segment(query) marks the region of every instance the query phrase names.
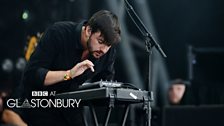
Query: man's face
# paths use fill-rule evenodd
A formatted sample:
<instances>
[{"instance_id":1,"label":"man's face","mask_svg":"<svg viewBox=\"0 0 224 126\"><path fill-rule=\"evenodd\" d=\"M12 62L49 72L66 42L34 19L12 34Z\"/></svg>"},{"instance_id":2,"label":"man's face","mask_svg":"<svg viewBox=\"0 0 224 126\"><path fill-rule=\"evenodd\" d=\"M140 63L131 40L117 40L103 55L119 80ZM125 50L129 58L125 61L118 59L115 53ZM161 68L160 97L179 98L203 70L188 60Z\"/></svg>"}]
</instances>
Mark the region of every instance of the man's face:
<instances>
[{"instance_id":1,"label":"man's face","mask_svg":"<svg viewBox=\"0 0 224 126\"><path fill-rule=\"evenodd\" d=\"M171 86L168 93L169 97L169 101L173 104L178 104L181 100L184 94L186 86L185 88L185 85L181 84L175 84Z\"/></svg>"},{"instance_id":2,"label":"man's face","mask_svg":"<svg viewBox=\"0 0 224 126\"><path fill-rule=\"evenodd\" d=\"M109 46L104 43L104 39L101 35L101 32L96 32L92 34L91 34L90 38L87 41L87 46L90 53L91 54L96 58L99 58L108 52L108 50L112 47L110 46Z\"/></svg>"}]
</instances>

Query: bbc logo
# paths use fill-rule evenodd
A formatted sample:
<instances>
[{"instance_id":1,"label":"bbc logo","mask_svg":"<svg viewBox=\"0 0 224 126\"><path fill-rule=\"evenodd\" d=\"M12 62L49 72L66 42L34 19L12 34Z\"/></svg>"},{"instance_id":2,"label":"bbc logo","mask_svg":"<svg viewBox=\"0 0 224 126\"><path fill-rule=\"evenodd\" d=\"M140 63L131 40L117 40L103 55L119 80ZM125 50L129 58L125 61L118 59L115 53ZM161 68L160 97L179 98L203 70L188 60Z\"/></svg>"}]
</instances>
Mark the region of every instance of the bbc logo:
<instances>
[{"instance_id":1,"label":"bbc logo","mask_svg":"<svg viewBox=\"0 0 224 126\"><path fill-rule=\"evenodd\" d=\"M32 91L32 96L48 96L48 91Z\"/></svg>"}]
</instances>

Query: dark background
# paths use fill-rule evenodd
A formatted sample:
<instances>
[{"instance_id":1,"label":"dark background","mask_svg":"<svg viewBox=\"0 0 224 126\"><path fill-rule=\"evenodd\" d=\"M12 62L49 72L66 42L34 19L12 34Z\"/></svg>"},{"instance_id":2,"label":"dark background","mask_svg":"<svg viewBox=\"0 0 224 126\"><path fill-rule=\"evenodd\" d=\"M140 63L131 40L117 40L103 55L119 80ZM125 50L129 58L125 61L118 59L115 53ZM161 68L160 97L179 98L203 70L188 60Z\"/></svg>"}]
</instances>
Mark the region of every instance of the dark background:
<instances>
[{"instance_id":1,"label":"dark background","mask_svg":"<svg viewBox=\"0 0 224 126\"><path fill-rule=\"evenodd\" d=\"M163 64L167 72L165 74L168 79L167 84L171 79L180 78L187 80L189 79L188 72L189 73L187 51L189 44L195 48L202 48L207 47L216 49L217 47L224 48L223 36L224 34L224 2L221 0L173 0L169 1L159 0L137 0L139 1L129 0L129 1L140 16L141 20L145 18L142 14L145 13L146 15L150 14L151 21L153 21L153 27L149 27L151 22L144 22L148 26L147 29L155 31L152 35L157 37L158 42L168 57L165 59L162 58ZM94 1L82 0L20 0L0 0L0 59L1 64L6 59L10 59L14 66L12 71L7 73L1 68L1 81L0 83L1 87L13 86L18 85L21 73L14 67L19 57L24 57L24 48L26 45L28 36L34 35L38 32L42 32L50 25L57 21L67 20L76 21L82 19L87 19L95 12L102 9L107 9L113 11L117 9L119 10L125 7L120 5L123 1L115 0L115 1L119 6L113 6L111 0L98 0ZM136 85L147 89L147 85L145 82L147 69L147 57L144 49L138 47L134 44L130 42L131 47L135 61L137 65L138 75L144 84L136 84ZM124 82L132 82L127 71L124 67L128 62L122 61L121 51L119 51L116 67L117 73L115 77L116 80ZM129 35L135 36L139 40L137 44L139 44L144 47L144 41L140 33L129 17L125 11L125 19L122 24L126 24ZM149 8L147 10L143 10L139 7L142 3ZM22 16L26 11L29 15L28 19L23 19ZM159 87L166 87L165 83L159 84L155 80L154 85L162 85ZM132 36L123 36L123 38L129 38ZM221 71L214 73L220 75L222 71ZM158 53L154 48L153 53ZM153 76L156 71L152 71L152 76ZM121 13L118 10L116 14ZM221 56L220 60L224 58ZM213 67L211 64L209 67Z\"/></svg>"},{"instance_id":2,"label":"dark background","mask_svg":"<svg viewBox=\"0 0 224 126\"><path fill-rule=\"evenodd\" d=\"M224 34L224 0L129 0L129 1L145 24L152 35L160 45L168 57L164 59L160 55L154 48L153 51L152 83L150 87L145 81L147 76L147 57L144 45L144 39L125 11L120 11L124 8L122 0L30 0L0 0L0 61L1 65L0 74L0 90L12 89L19 84L22 71L16 68L16 64L19 58L24 58L24 50L29 36L35 35L39 32L43 32L47 27L55 22L67 20L76 21L83 19L87 19L95 12L102 9L108 9L119 15L124 12L124 18L121 22L122 28L122 37L124 45L121 44L118 50L118 55L115 67L116 71L115 80L132 83L137 86L147 90L151 87L155 95L155 102L152 114L152 125L157 126L161 125L163 119L163 125L175 125L181 123L187 118L196 112L198 116L188 120L194 120L195 125L206 125L206 118L210 118L208 125L214 125L213 119L217 119L216 122L222 121L217 117L211 116L218 113L216 111L223 110L223 106L213 107L211 106L202 108L194 107L179 109L181 108L161 109L156 107L166 105L166 90L169 85L170 81L176 78L181 78L190 82L194 92L197 104L219 104L223 105L224 101L223 84L224 42L223 38ZM7 72L3 68L3 63L8 58L12 63L12 70ZM178 123L173 120L175 111L178 113ZM22 16L26 11L28 18L23 20ZM210 116L205 116L204 112L210 112ZM188 51L190 45L192 48L192 52ZM136 69L133 67L129 64L135 64ZM130 125L133 118L129 117ZM125 58L132 56L133 60ZM143 117L137 116L138 119ZM128 38L128 42L124 40ZM130 50L127 49L130 45Z\"/></svg>"}]
</instances>

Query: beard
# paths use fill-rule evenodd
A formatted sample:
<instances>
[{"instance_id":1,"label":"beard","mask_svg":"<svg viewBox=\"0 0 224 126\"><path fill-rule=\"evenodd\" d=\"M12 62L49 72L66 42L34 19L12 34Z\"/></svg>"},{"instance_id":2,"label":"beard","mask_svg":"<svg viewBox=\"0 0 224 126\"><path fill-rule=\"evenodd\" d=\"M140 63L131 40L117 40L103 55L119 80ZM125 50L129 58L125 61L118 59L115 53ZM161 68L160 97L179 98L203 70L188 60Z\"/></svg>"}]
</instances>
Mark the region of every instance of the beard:
<instances>
[{"instance_id":1,"label":"beard","mask_svg":"<svg viewBox=\"0 0 224 126\"><path fill-rule=\"evenodd\" d=\"M89 52L89 54L90 54L94 57L98 59L99 58L103 55L103 52L99 50L93 50L93 46L92 48L90 37L87 41L87 48Z\"/></svg>"},{"instance_id":2,"label":"beard","mask_svg":"<svg viewBox=\"0 0 224 126\"><path fill-rule=\"evenodd\" d=\"M90 54L94 53L93 52L93 49L91 45L90 38L87 40L87 48Z\"/></svg>"}]
</instances>

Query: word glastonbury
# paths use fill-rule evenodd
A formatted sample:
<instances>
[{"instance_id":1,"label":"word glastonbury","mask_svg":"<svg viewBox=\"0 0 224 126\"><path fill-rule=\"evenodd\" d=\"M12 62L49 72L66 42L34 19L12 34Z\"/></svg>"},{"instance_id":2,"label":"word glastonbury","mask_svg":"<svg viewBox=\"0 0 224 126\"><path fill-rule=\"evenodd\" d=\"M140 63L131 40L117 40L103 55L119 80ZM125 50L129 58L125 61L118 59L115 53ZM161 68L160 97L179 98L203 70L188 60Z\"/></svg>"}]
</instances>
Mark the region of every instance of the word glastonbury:
<instances>
[{"instance_id":1,"label":"word glastonbury","mask_svg":"<svg viewBox=\"0 0 224 126\"><path fill-rule=\"evenodd\" d=\"M51 99L28 99L30 100L26 99L22 100L20 99L8 99L7 102L7 106L11 108L52 108L50 107L59 108L76 108L76 107L78 108L81 101L81 99Z\"/></svg>"}]
</instances>

